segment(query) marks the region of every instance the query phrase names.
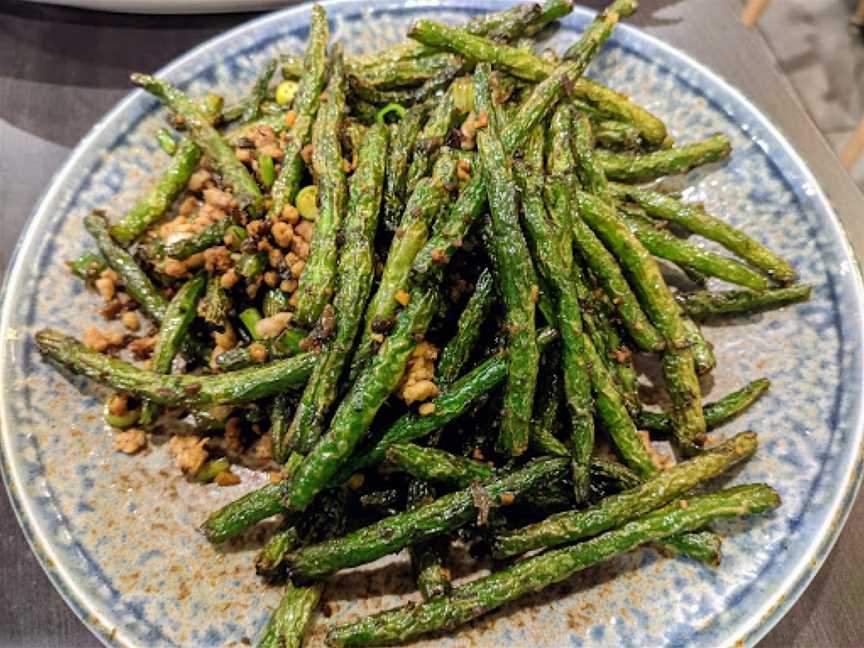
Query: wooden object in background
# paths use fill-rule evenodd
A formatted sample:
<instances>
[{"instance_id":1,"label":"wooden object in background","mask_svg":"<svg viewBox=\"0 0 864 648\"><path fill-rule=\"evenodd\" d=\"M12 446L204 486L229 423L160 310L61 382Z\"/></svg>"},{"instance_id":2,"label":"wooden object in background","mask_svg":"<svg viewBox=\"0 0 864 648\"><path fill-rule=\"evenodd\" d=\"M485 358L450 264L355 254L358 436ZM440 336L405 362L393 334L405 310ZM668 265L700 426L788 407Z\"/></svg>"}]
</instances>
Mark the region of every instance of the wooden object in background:
<instances>
[{"instance_id":1,"label":"wooden object in background","mask_svg":"<svg viewBox=\"0 0 864 648\"><path fill-rule=\"evenodd\" d=\"M768 7L772 0L747 0L746 4L741 15L741 20L744 25L748 27L754 26Z\"/></svg>"},{"instance_id":2,"label":"wooden object in background","mask_svg":"<svg viewBox=\"0 0 864 648\"><path fill-rule=\"evenodd\" d=\"M844 168L851 169L864 152L864 119L863 118L856 129L845 144L840 153L840 161Z\"/></svg>"}]
</instances>

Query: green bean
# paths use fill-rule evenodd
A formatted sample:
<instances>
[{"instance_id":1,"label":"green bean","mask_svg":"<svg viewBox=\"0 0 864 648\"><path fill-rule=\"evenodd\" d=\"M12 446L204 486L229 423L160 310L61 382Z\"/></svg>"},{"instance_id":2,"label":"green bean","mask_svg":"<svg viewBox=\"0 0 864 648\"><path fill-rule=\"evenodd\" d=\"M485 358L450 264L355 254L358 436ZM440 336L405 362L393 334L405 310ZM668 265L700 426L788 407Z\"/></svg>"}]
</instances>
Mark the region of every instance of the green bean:
<instances>
[{"instance_id":1,"label":"green bean","mask_svg":"<svg viewBox=\"0 0 864 648\"><path fill-rule=\"evenodd\" d=\"M685 328L687 340L690 344L694 359L694 364L697 375L705 375L711 372L716 366L717 362L713 352L712 345L705 338L698 324L688 317L683 316L682 321Z\"/></svg>"},{"instance_id":2,"label":"green bean","mask_svg":"<svg viewBox=\"0 0 864 648\"><path fill-rule=\"evenodd\" d=\"M679 266L692 268L705 275L715 277L728 282L756 290L762 290L769 287L769 281L765 276L737 261L708 251L686 240L680 239L663 230L656 227L656 223L631 212L621 211L628 226L649 252L658 257L672 262Z\"/></svg>"},{"instance_id":3,"label":"green bean","mask_svg":"<svg viewBox=\"0 0 864 648\"><path fill-rule=\"evenodd\" d=\"M252 215L259 214L263 200L262 194L255 181L244 166L236 157L232 149L210 123L197 104L176 88L167 82L148 75L135 73L131 76L132 82L147 91L165 104L183 120L190 138L208 158L223 180L231 190L240 208L246 210Z\"/></svg>"},{"instance_id":4,"label":"green bean","mask_svg":"<svg viewBox=\"0 0 864 648\"><path fill-rule=\"evenodd\" d=\"M485 186L478 172L470 180L446 213L439 216L434 223L432 232L428 240L416 256L413 265L413 272L417 275L425 275L433 268L447 263L455 252L460 248L469 228L481 214L485 205Z\"/></svg>"},{"instance_id":5,"label":"green bean","mask_svg":"<svg viewBox=\"0 0 864 648\"><path fill-rule=\"evenodd\" d=\"M480 334L480 329L488 314L495 297L492 274L487 269L483 269L475 284L474 291L459 318L457 325L457 331L453 338L446 344L441 353L436 370L436 384L441 388L448 386L459 377L469 357Z\"/></svg>"},{"instance_id":6,"label":"green bean","mask_svg":"<svg viewBox=\"0 0 864 648\"><path fill-rule=\"evenodd\" d=\"M326 91L326 100L322 102L312 133L313 153L313 169L319 194L319 213L305 268L299 279L299 285L295 294L297 301L295 320L302 326L311 326L317 321L325 306L331 300L335 287L338 251L337 241L347 200L346 178L338 132L345 113L345 82L341 50L337 47L331 62L330 76Z\"/></svg>"},{"instance_id":7,"label":"green bean","mask_svg":"<svg viewBox=\"0 0 864 648\"><path fill-rule=\"evenodd\" d=\"M595 144L592 126L587 116L579 114L574 123L575 136L573 140L573 147L580 162L576 169L582 184L585 190L595 195L604 202L611 204L611 194L608 180L605 173L599 166L597 162L594 148Z\"/></svg>"},{"instance_id":8,"label":"green bean","mask_svg":"<svg viewBox=\"0 0 864 648\"><path fill-rule=\"evenodd\" d=\"M93 211L84 220L85 227L94 239L101 253L110 267L118 274L127 291L144 309L156 322L161 322L168 306L168 302L157 289L146 273L139 267L132 256L115 242L110 235L108 225L103 212Z\"/></svg>"},{"instance_id":9,"label":"green bean","mask_svg":"<svg viewBox=\"0 0 864 648\"><path fill-rule=\"evenodd\" d=\"M36 341L40 352L57 362L66 366L74 373L87 376L105 385L163 405L185 405L198 407L211 405L234 404L255 401L288 389L296 389L304 384L316 362L316 356L308 353L242 370L224 374L202 376L190 375L164 375L142 370L128 363L91 350L73 339L49 328L36 333Z\"/></svg>"},{"instance_id":10,"label":"green bean","mask_svg":"<svg viewBox=\"0 0 864 648\"><path fill-rule=\"evenodd\" d=\"M306 587L295 587L289 583L278 608L275 611L266 628L263 636L257 645L260 648L300 648L308 625L320 599L323 589L322 585L314 585Z\"/></svg>"},{"instance_id":11,"label":"green bean","mask_svg":"<svg viewBox=\"0 0 864 648\"><path fill-rule=\"evenodd\" d=\"M291 420L291 402L288 394L279 394L274 398L270 412L270 434L272 442L272 451L273 459L278 463L283 463L288 460L292 452L292 441L289 431Z\"/></svg>"},{"instance_id":12,"label":"green bean","mask_svg":"<svg viewBox=\"0 0 864 648\"><path fill-rule=\"evenodd\" d=\"M243 105L242 122L251 122L259 117L261 110L261 105L266 99L268 95L271 80L276 70L278 62L275 58L267 61L264 67L256 79L251 90L249 97L244 100Z\"/></svg>"},{"instance_id":13,"label":"green bean","mask_svg":"<svg viewBox=\"0 0 864 648\"><path fill-rule=\"evenodd\" d=\"M394 515L342 537L300 549L291 558L289 573L295 582L306 582L323 578L341 569L368 563L417 543L462 527L478 515L480 506L500 506L502 495L509 494L508 499L520 500L532 491L564 476L567 469L567 460L553 459L536 462L501 478L476 487L454 492L419 508Z\"/></svg>"},{"instance_id":14,"label":"green bean","mask_svg":"<svg viewBox=\"0 0 864 648\"><path fill-rule=\"evenodd\" d=\"M457 588L451 595L383 612L331 629L326 638L330 646L389 645L445 628L450 629L483 615L526 594L538 591L554 583L565 580L578 571L653 540L698 528L713 520L762 513L780 506L780 497L771 487L756 484L736 487L713 494L688 498L686 508L681 500L634 520L622 527L585 542L540 554Z\"/></svg>"},{"instance_id":15,"label":"green bean","mask_svg":"<svg viewBox=\"0 0 864 648\"><path fill-rule=\"evenodd\" d=\"M152 357L153 361L152 369L155 373L166 374L171 372L172 365L181 343L187 335L189 327L196 315L197 304L206 287L207 278L206 274L199 274L188 281L179 289L169 304L162 320L156 345ZM153 422L158 415L159 408L152 401L144 402L140 420L143 425L147 425Z\"/></svg>"},{"instance_id":16,"label":"green bean","mask_svg":"<svg viewBox=\"0 0 864 648\"><path fill-rule=\"evenodd\" d=\"M416 345L415 335L422 335L430 323L437 301L436 288L412 290L410 304L398 315L395 329L387 338L368 366L353 384L335 412L328 430L318 441L289 484L286 502L291 510L303 511L349 458L357 444L366 434L373 419L386 399L398 386L410 356Z\"/></svg>"},{"instance_id":17,"label":"green bean","mask_svg":"<svg viewBox=\"0 0 864 648\"><path fill-rule=\"evenodd\" d=\"M652 217L676 223L694 233L719 243L735 254L763 271L780 283L785 284L793 282L797 276L790 264L742 231L707 213L700 205L684 203L664 194L644 188L616 184L611 188L617 197L635 201Z\"/></svg>"},{"instance_id":18,"label":"green bean","mask_svg":"<svg viewBox=\"0 0 864 648\"><path fill-rule=\"evenodd\" d=\"M163 217L179 193L184 189L189 178L195 170L201 155L201 149L189 139L184 138L179 145L169 167L163 173L152 188L142 196L130 210L126 212L121 220L110 227L109 231L114 239L123 245L128 246L152 225Z\"/></svg>"},{"instance_id":19,"label":"green bean","mask_svg":"<svg viewBox=\"0 0 864 648\"><path fill-rule=\"evenodd\" d=\"M434 538L428 541L410 546L410 551L412 571L419 590L424 600L449 594L452 588L450 571L445 566L450 543L444 538ZM415 509L430 503L434 501L435 495L434 489L426 482L418 479L414 479L409 482L407 499L409 509Z\"/></svg>"},{"instance_id":20,"label":"green bean","mask_svg":"<svg viewBox=\"0 0 864 648\"><path fill-rule=\"evenodd\" d=\"M434 52L422 56L394 61L383 61L360 68L351 68L352 83L361 83L367 87L384 89L389 88L414 85L433 78L440 72L462 64L461 58L451 54L439 52Z\"/></svg>"},{"instance_id":21,"label":"green bean","mask_svg":"<svg viewBox=\"0 0 864 648\"><path fill-rule=\"evenodd\" d=\"M286 556L300 544L300 536L295 526L288 526L272 534L256 557L255 564L256 574L268 581L275 581L285 576Z\"/></svg>"},{"instance_id":22,"label":"green bean","mask_svg":"<svg viewBox=\"0 0 864 648\"><path fill-rule=\"evenodd\" d=\"M698 166L727 159L731 153L731 145L726 135L715 135L702 141L650 153L632 155L599 149L597 153L598 162L609 178L626 182L635 182L654 179L668 175L685 173Z\"/></svg>"},{"instance_id":23,"label":"green bean","mask_svg":"<svg viewBox=\"0 0 864 648\"><path fill-rule=\"evenodd\" d=\"M719 317L751 314L784 306L790 304L809 300L812 290L810 285L802 284L783 288L754 292L743 290L736 290L712 292L702 291L676 294L676 298L687 315L699 321Z\"/></svg>"},{"instance_id":24,"label":"green bean","mask_svg":"<svg viewBox=\"0 0 864 648\"><path fill-rule=\"evenodd\" d=\"M572 219L573 237L576 246L581 254L583 260L598 280L611 301L615 304L623 325L634 342L644 351L660 351L666 346L663 338L645 314L637 298L623 274L618 262L583 219L576 217Z\"/></svg>"},{"instance_id":25,"label":"green bean","mask_svg":"<svg viewBox=\"0 0 864 648\"><path fill-rule=\"evenodd\" d=\"M271 317L279 313L289 310L289 296L279 288L274 288L267 291L264 296L262 304L262 313L265 318Z\"/></svg>"},{"instance_id":26,"label":"green bean","mask_svg":"<svg viewBox=\"0 0 864 648\"><path fill-rule=\"evenodd\" d=\"M411 443L395 443L386 450L387 462L416 478L435 483L439 482L451 487L465 488L475 481L484 481L492 478L493 470L486 464L466 458L460 457L439 449L424 447Z\"/></svg>"},{"instance_id":27,"label":"green bean","mask_svg":"<svg viewBox=\"0 0 864 648\"><path fill-rule=\"evenodd\" d=\"M283 150L284 155L281 168L271 190L272 202L268 215L271 220L277 220L286 206L294 201L303 176L304 166L301 151L309 142L319 105L319 97L325 86L327 70L327 42L330 35L326 13L320 5L313 5L308 42L302 65L302 71L297 92L294 98L292 106L296 116L295 121Z\"/></svg>"},{"instance_id":28,"label":"green bean","mask_svg":"<svg viewBox=\"0 0 864 648\"><path fill-rule=\"evenodd\" d=\"M530 421L539 357L536 341L534 293L538 288L530 282L534 274L529 251L519 224L516 200L516 188L501 139L497 117L492 108L489 84L490 67L484 64L475 71L475 105L478 113L487 112L489 124L477 134L477 142L480 153L481 173L490 207L493 238L491 242L498 262L502 294L506 309L508 340L508 379L504 399L499 443L502 451L513 456L520 456L528 447Z\"/></svg>"},{"instance_id":29,"label":"green bean","mask_svg":"<svg viewBox=\"0 0 864 648\"><path fill-rule=\"evenodd\" d=\"M178 145L170 131L165 128L160 128L155 135L158 145L170 156L175 155Z\"/></svg>"},{"instance_id":30,"label":"green bean","mask_svg":"<svg viewBox=\"0 0 864 648\"><path fill-rule=\"evenodd\" d=\"M627 403L614 376L595 347L589 336L584 339L584 349L597 411L601 421L612 439L626 465L642 477L647 477L656 473L657 469L650 457L644 444L637 434L637 430L629 412ZM582 281L581 274L577 269L570 275L577 292L583 293L587 290Z\"/></svg>"},{"instance_id":31,"label":"green bean","mask_svg":"<svg viewBox=\"0 0 864 648\"><path fill-rule=\"evenodd\" d=\"M404 117L392 128L386 173L383 220L388 229L395 232L400 216L403 212L406 193L406 180L412 153L429 109L428 105L420 105L409 109Z\"/></svg>"},{"instance_id":32,"label":"green bean","mask_svg":"<svg viewBox=\"0 0 864 648\"><path fill-rule=\"evenodd\" d=\"M707 403L704 410L707 429L715 429L725 424L745 411L764 395L770 389L771 383L767 378L760 378L749 383L740 389L730 393L714 403ZM639 428L662 434L672 434L672 421L667 415L661 412L642 411L638 417Z\"/></svg>"},{"instance_id":33,"label":"green bean","mask_svg":"<svg viewBox=\"0 0 864 648\"><path fill-rule=\"evenodd\" d=\"M406 190L409 194L413 192L419 181L428 174L435 156L444 143L450 130L457 112L455 108L452 91L448 91L439 100L429 117L418 137L413 156L406 178Z\"/></svg>"},{"instance_id":34,"label":"green bean","mask_svg":"<svg viewBox=\"0 0 864 648\"><path fill-rule=\"evenodd\" d=\"M638 150L641 145L641 134L637 128L629 124L614 120L602 119L594 124L594 135L599 146L609 149Z\"/></svg>"},{"instance_id":35,"label":"green bean","mask_svg":"<svg viewBox=\"0 0 864 648\"><path fill-rule=\"evenodd\" d=\"M363 326L363 333L359 346L352 359L351 376L356 376L363 368L374 351L374 342L372 335L386 329L398 304L397 299L398 293L407 291L409 287L412 262L428 238L430 225L449 200L449 187L456 170L456 161L449 149L441 152L433 170L432 176L421 180L413 192L406 206L399 224L398 233L392 239L380 282L366 309Z\"/></svg>"},{"instance_id":36,"label":"green bean","mask_svg":"<svg viewBox=\"0 0 864 648\"><path fill-rule=\"evenodd\" d=\"M256 307L250 307L243 310L238 316L238 317L251 338L256 341L262 338L261 337L256 330L257 325L263 317Z\"/></svg>"},{"instance_id":37,"label":"green bean","mask_svg":"<svg viewBox=\"0 0 864 648\"><path fill-rule=\"evenodd\" d=\"M365 453L352 456L331 480L331 484L341 484L356 472L383 460L388 447L394 443L417 440L442 427L462 414L471 403L503 381L506 376L506 359L500 355L496 355L456 381L452 386L433 401L436 410L431 414L423 416L412 413L403 416ZM252 524L271 515L288 510L282 501L284 488L274 489L269 485L226 507L224 513L211 515L212 523L204 529L210 529L214 537L223 537L227 532L224 527L231 528L230 535L241 531L247 526L239 527L240 523ZM557 336L555 329L542 329L538 335L538 344L542 346L551 343ZM287 462L303 457L297 453L293 453Z\"/></svg>"},{"instance_id":38,"label":"green bean","mask_svg":"<svg viewBox=\"0 0 864 648\"><path fill-rule=\"evenodd\" d=\"M529 176L529 172L517 173L522 192L523 220L532 244L533 256L541 275L553 286L556 304L555 312L562 341L562 364L564 372L564 389L570 417L570 430L574 488L577 502L587 499L589 478L588 467L594 444L594 405L592 396L587 344L591 343L583 334L579 302L570 280L572 273L572 253L568 237L562 237L560 232L567 229L566 221L560 229L551 223L543 203L542 192L542 179ZM567 215L567 204L559 204L558 208Z\"/></svg>"},{"instance_id":39,"label":"green bean","mask_svg":"<svg viewBox=\"0 0 864 648\"><path fill-rule=\"evenodd\" d=\"M704 438L705 425L701 401L701 391L695 371L692 351L689 347L680 311L654 260L614 210L589 194L580 191L576 193L580 213L589 226L598 234L617 257L629 274L649 315L666 340L666 348L662 360L666 383L672 405L672 412L676 425L676 438L686 452L692 452Z\"/></svg>"},{"instance_id":40,"label":"green bean","mask_svg":"<svg viewBox=\"0 0 864 648\"><path fill-rule=\"evenodd\" d=\"M660 472L652 478L622 493L604 499L594 506L580 511L568 511L555 514L544 520L499 537L496 544L496 551L502 556L511 556L535 549L573 542L619 526L637 517L657 508L686 493L697 485L717 476L753 455L757 447L757 436L751 432L744 432L693 458Z\"/></svg>"},{"instance_id":41,"label":"green bean","mask_svg":"<svg viewBox=\"0 0 864 648\"><path fill-rule=\"evenodd\" d=\"M363 313L374 276L373 246L381 201L388 130L385 125L376 125L370 129L359 151L357 168L351 179L350 199L343 232L344 243L339 253L336 288L333 305L336 316L336 328L333 337L325 343L314 371L303 393L288 434L294 448L301 452L307 452L320 435L329 409L337 395L337 387L362 323Z\"/></svg>"},{"instance_id":42,"label":"green bean","mask_svg":"<svg viewBox=\"0 0 864 648\"><path fill-rule=\"evenodd\" d=\"M198 314L209 324L216 327L224 327L227 321L228 313L231 307L231 301L221 284L219 275L209 275L207 279L206 291L198 305Z\"/></svg>"}]
</instances>

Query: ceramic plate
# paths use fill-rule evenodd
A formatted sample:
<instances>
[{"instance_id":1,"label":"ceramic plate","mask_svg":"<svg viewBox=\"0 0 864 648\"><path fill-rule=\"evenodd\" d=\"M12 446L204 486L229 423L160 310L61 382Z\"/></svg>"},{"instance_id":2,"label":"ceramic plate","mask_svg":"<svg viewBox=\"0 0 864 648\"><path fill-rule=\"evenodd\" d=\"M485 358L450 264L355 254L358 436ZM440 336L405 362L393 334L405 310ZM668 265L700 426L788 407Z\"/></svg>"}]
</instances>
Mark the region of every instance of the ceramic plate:
<instances>
[{"instance_id":1,"label":"ceramic plate","mask_svg":"<svg viewBox=\"0 0 864 648\"><path fill-rule=\"evenodd\" d=\"M514 604L453 635L420 642L425 646L530 646L726 645L755 643L794 602L830 550L857 490L861 457L862 291L856 264L837 219L804 163L766 119L746 99L692 59L629 27L622 25L590 73L623 90L665 119L680 142L724 131L735 144L731 162L687 177L688 195L762 239L790 260L815 288L809 303L707 329L720 357L710 399L762 375L774 381L770 394L718 437L752 427L762 435L758 456L734 475L734 482L768 481L781 492L785 505L773 516L718 525L725 538L723 566L713 570L689 561L664 559L648 548L589 570L563 584ZM261 484L266 477L246 471L241 485L224 489L191 485L179 476L164 443L154 442L144 457L117 455L100 420L100 395L83 380L66 378L42 362L31 340L35 330L49 325L76 334L96 318L97 299L70 276L63 263L91 246L81 220L92 207L107 207L116 216L169 162L153 140L165 113L143 92L133 92L103 119L80 144L46 192L21 239L6 284L0 328L3 344L0 373L4 476L25 533L54 584L78 614L106 644L144 646L226 646L257 637L279 597L278 589L264 587L252 573L252 557L262 532L227 550L212 549L194 529L210 510ZM281 52L300 52L308 32L309 8L305 5L261 18L202 45L160 73L195 95L214 88L230 97L247 86L264 60ZM503 3L486 0L416 0L375 3L342 1L327 3L335 39L356 51L399 39L413 19L424 15L455 22L479 11L502 8ZM395 605L413 593L404 555L334 577L325 594L334 615L319 621L313 645L319 645L324 625ZM573 39L592 16L577 10L553 39L558 46Z\"/></svg>"}]
</instances>

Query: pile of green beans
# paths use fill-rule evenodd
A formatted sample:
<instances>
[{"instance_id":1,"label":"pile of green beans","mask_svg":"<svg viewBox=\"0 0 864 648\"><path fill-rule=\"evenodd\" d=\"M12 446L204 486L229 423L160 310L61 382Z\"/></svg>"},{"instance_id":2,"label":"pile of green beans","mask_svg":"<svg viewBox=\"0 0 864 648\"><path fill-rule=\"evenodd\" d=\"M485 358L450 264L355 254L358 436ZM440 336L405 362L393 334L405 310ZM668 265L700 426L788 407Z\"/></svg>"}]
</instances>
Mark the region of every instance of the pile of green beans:
<instances>
[{"instance_id":1,"label":"pile of green beans","mask_svg":"<svg viewBox=\"0 0 864 648\"><path fill-rule=\"evenodd\" d=\"M743 413L768 392L771 383L761 376L714 402L704 402L700 378L722 366L700 324L770 310L810 299L811 288L753 232L744 232L702 207L641 183L727 160L733 152L724 134L671 146L664 121L624 95L583 76L620 21L636 12L637 0L614 0L563 53L535 53L535 35L572 10L572 0L550 0L476 17L460 26L419 19L408 32L409 42L354 57L331 42L326 11L314 5L305 53L268 60L246 95L228 106L218 94L195 99L158 77L134 73L131 81L164 103L180 136L161 129L153 136L171 161L129 210L96 210L83 220L95 248L69 263L72 273L109 302L102 314L124 321L126 334L71 336L46 328L35 335L36 346L46 359L115 391L106 407L106 424L156 433L170 415L196 423L209 460L187 475L192 482L236 483L230 469L253 449L277 478L211 514L199 527L210 543L226 543L267 518L280 516L254 562L260 577L285 586L281 602L260 637L259 646L300 647L331 575L408 549L421 601L348 623L331 623L326 640L333 646L390 645L456 627L600 561L648 543L714 567L721 562L721 538L709 528L714 519L763 513L781 505L776 491L760 483L704 494L706 483L755 455L758 435L748 430L715 443L708 434ZM447 551L456 539L485 547L497 559L533 554L458 587L451 580ZM670 406L651 410L641 401L634 352L658 364ZM670 263L692 280L692 290L669 287ZM669 441L676 461L665 462L654 441ZM697 237L722 245L722 253L702 248Z\"/></svg>"}]
</instances>

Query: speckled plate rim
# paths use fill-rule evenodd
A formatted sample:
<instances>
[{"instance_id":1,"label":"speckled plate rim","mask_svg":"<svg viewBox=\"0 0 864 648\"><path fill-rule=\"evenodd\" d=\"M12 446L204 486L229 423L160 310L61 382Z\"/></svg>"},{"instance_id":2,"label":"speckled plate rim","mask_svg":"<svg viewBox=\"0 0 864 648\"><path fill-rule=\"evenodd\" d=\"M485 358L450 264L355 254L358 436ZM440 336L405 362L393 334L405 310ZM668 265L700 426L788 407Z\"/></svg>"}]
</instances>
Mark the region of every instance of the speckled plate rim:
<instances>
[{"instance_id":1,"label":"speckled plate rim","mask_svg":"<svg viewBox=\"0 0 864 648\"><path fill-rule=\"evenodd\" d=\"M732 99L721 106L733 119L746 113L773 142L811 193L807 196L816 203L843 244L855 288L855 305L843 305L844 309L854 308L854 320L864 327L864 285L854 248L844 227L810 169L782 134L754 104L721 77L685 53L634 27L621 25L617 33L637 37L638 46L626 43L630 49L673 70L685 69L695 74L697 80L678 78L704 92L706 87L712 88L711 94ZM832 515L826 518L814 538L809 551L789 572L775 591L738 632L728 637L725 645L755 645L788 611L806 589L831 551L847 519L861 484L864 463L864 408L858 398L850 418L855 436L849 443L858 449L841 478L842 485L833 496ZM112 624L101 616L60 562L48 542L32 524L31 503L21 496L17 485L20 479L10 459L11 439L5 417L6 390L0 383L0 471L15 514L27 541L52 584L83 623L106 645L123 645L112 629ZM13 251L0 294L0 342L15 334L8 323L13 312L5 299L25 269L21 253L41 232L38 225L46 220L80 161L133 103L144 98L143 90L134 90L119 102L82 139L50 181L49 188L31 213ZM251 20L203 43L159 70L156 75L170 77L206 53L217 50L244 32L258 30L288 20L305 20L312 3L304 3ZM395 10L465 9L465 3L457 0L386 0L373 6L367 0L325 0L319 3L336 14L369 7L375 14ZM510 0L478 0L478 4L508 6ZM0 376L5 375L7 354L0 351ZM574 12L588 16L594 13L577 7Z\"/></svg>"}]
</instances>

